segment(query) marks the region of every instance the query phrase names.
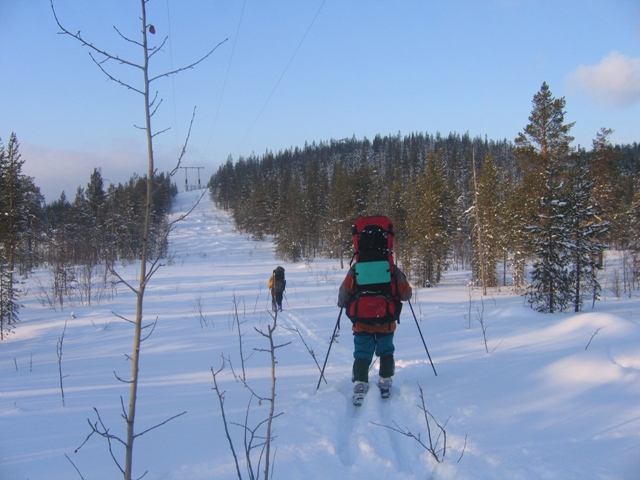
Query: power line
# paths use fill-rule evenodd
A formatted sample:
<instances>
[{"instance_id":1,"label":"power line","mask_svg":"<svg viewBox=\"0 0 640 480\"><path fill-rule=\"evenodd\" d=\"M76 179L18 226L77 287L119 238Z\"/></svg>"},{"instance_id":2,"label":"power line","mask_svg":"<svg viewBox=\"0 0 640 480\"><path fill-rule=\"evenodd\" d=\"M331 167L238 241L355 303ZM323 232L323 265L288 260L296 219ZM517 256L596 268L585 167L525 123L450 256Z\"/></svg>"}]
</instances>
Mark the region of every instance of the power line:
<instances>
[{"instance_id":1,"label":"power line","mask_svg":"<svg viewBox=\"0 0 640 480\"><path fill-rule=\"evenodd\" d=\"M205 168L203 167L182 167L182 166L178 168L181 168L185 170L185 191L198 190L202 189L201 185L200 174L200 170ZM190 185L188 179L188 170L190 169L195 169L197 172L197 185L193 184Z\"/></svg>"},{"instance_id":2,"label":"power line","mask_svg":"<svg viewBox=\"0 0 640 480\"><path fill-rule=\"evenodd\" d=\"M223 95L225 91L228 77L235 51L241 25L244 14L246 4L246 0L243 3L241 14L239 19L233 44L231 53L227 67L223 84L220 94L216 111L210 135L207 144L205 148L205 153L208 151L215 128L219 114L221 106Z\"/></svg>"},{"instance_id":3,"label":"power line","mask_svg":"<svg viewBox=\"0 0 640 480\"><path fill-rule=\"evenodd\" d=\"M275 92L285 74L292 63L296 55L303 43L316 20L326 1L327 0L323 0L314 17L308 27L306 31L292 55L275 85L250 127L242 139L240 145L243 143L257 122L263 111Z\"/></svg>"}]
</instances>

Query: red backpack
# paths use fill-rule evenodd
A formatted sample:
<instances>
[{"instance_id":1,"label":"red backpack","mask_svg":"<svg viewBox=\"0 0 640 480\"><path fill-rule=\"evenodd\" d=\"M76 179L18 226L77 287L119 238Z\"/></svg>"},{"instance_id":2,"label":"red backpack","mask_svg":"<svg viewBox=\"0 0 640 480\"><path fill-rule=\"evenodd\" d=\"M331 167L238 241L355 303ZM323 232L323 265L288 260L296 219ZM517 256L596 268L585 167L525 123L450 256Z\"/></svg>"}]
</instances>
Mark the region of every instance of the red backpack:
<instances>
[{"instance_id":1,"label":"red backpack","mask_svg":"<svg viewBox=\"0 0 640 480\"><path fill-rule=\"evenodd\" d=\"M353 224L353 241L355 252L351 263L355 262L354 267L356 291L347 306L346 310L347 316L353 321L373 325L382 325L399 320L401 305L397 293L397 286L395 278L395 266L393 256L393 223L387 216L371 216L358 218Z\"/></svg>"}]
</instances>

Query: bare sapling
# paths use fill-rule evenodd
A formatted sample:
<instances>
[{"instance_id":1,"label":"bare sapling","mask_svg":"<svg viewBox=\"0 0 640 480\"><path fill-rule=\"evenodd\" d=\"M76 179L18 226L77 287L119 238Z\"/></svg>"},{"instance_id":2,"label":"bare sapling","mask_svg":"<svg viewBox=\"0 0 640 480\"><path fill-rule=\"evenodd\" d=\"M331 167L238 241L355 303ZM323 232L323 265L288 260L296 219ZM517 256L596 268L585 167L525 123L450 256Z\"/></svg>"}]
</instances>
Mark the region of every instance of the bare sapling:
<instances>
[{"instance_id":1,"label":"bare sapling","mask_svg":"<svg viewBox=\"0 0 640 480\"><path fill-rule=\"evenodd\" d=\"M469 296L468 309L467 314L464 314L464 316L467 320L467 324L469 325L467 327L470 331L472 322L471 320L472 316L472 311L474 303L474 294L473 296L474 291L472 283L470 282L467 286L468 298Z\"/></svg>"},{"instance_id":2,"label":"bare sapling","mask_svg":"<svg viewBox=\"0 0 640 480\"><path fill-rule=\"evenodd\" d=\"M613 276L611 286L611 291L618 300L621 298L622 290L620 275L619 270L617 269L613 271Z\"/></svg>"},{"instance_id":3,"label":"bare sapling","mask_svg":"<svg viewBox=\"0 0 640 480\"><path fill-rule=\"evenodd\" d=\"M124 476L126 474L126 470L122 465L116 454L114 446L123 446L126 450L127 440L115 434L111 433L111 429L105 424L101 417L99 410L95 407L93 407L97 420L93 422L87 419L91 431L84 441L73 453L77 453L87 442L94 434L105 439L108 443L110 455L116 466ZM170 417L165 420L142 431L134 434L134 440L141 436L166 424L170 421L187 413L188 412L184 411ZM140 340L141 344L152 335L157 325L158 317L154 322L141 326L141 333L145 334L140 336ZM124 399L120 397L122 412L121 416L127 421L127 411L125 408ZM119 381L126 384L131 384L132 381L124 379L115 372L114 373L115 378ZM114 313L115 316L131 324L135 324L134 321ZM126 355L127 360L132 361L132 356ZM74 468L77 468L74 463ZM146 471L143 476L147 473Z\"/></svg>"},{"instance_id":4,"label":"bare sapling","mask_svg":"<svg viewBox=\"0 0 640 480\"><path fill-rule=\"evenodd\" d=\"M258 294L256 297L256 301L255 301L253 313L256 314L258 307L258 302L262 295L261 293L263 286L263 282L261 281L259 282L258 283Z\"/></svg>"},{"instance_id":5,"label":"bare sapling","mask_svg":"<svg viewBox=\"0 0 640 480\"><path fill-rule=\"evenodd\" d=\"M442 424L428 411L426 404L422 387L418 384L420 395L420 404L417 405L423 415L427 431L427 437L425 440L420 433L415 433L408 427L401 427L394 421L392 426L370 422L374 425L387 428L397 433L414 440L420 444L438 463L444 462L447 451L450 448L447 443L447 432L445 429L449 419ZM461 454L457 461L459 462L464 454L466 447L466 435L465 442L462 448Z\"/></svg>"},{"instance_id":6,"label":"bare sapling","mask_svg":"<svg viewBox=\"0 0 640 480\"><path fill-rule=\"evenodd\" d=\"M632 298L634 290L637 288L637 283L640 277L639 272L638 261L636 253L625 250L624 249L622 258L623 280L623 289L625 294Z\"/></svg>"},{"instance_id":7,"label":"bare sapling","mask_svg":"<svg viewBox=\"0 0 640 480\"><path fill-rule=\"evenodd\" d=\"M237 328L239 348L239 352L241 363L242 372L241 381L246 382L245 360L243 347L243 343L242 338L244 334L242 332L241 325L247 321L241 323L239 315L238 308L239 301L234 294L233 297L234 314L233 318L234 320L233 325Z\"/></svg>"},{"instance_id":8,"label":"bare sapling","mask_svg":"<svg viewBox=\"0 0 640 480\"><path fill-rule=\"evenodd\" d=\"M273 421L283 413L275 413L276 385L276 351L291 343L277 344L274 335L277 328L277 312L272 316L273 322L267 325L266 331L254 327L254 330L268 341L268 348L254 348L255 352L267 353L269 357L271 373L269 394L265 396L258 393L249 383L244 375L244 357L242 357L242 376L238 376L233 369L230 359L223 357L222 366L216 371L211 368L214 385L213 389L216 393L224 425L225 433L236 467L238 478L242 480L240 462L229 427L231 425L241 428L244 432L243 439L244 458L248 479L253 480L259 478L260 467L264 469L263 474L265 479L273 478L272 464L274 456L271 452L273 437ZM235 380L240 382L250 394L243 422L235 422L227 418L224 405L227 392L220 388L219 377L228 363ZM266 403L269 409L266 417L253 426L250 425L250 414L255 401L259 407ZM237 308L238 302L234 296L233 302L236 316L236 326L240 327L239 317ZM255 468L254 451L259 451ZM239 341L242 345L242 334L239 333Z\"/></svg>"},{"instance_id":9,"label":"bare sapling","mask_svg":"<svg viewBox=\"0 0 640 480\"><path fill-rule=\"evenodd\" d=\"M482 332L483 336L483 342L485 349L486 353L493 353L496 349L502 342L502 341L497 344L494 348L490 350L488 346L488 339L487 332L489 327L486 323L484 316L484 301L481 297L481 306L476 308L476 318L481 327Z\"/></svg>"},{"instance_id":10,"label":"bare sapling","mask_svg":"<svg viewBox=\"0 0 640 480\"><path fill-rule=\"evenodd\" d=\"M127 440L117 435L113 434L103 421L97 408L93 407L97 420L92 423L88 418L87 421L91 431L84 441L73 453L77 453L89 440L94 434L103 437L107 442L110 455L113 461L122 474L124 475L126 471L119 460L120 456L116 454L115 446L127 447ZM147 433L166 424L170 421L187 413L188 412L184 411L169 418L153 426L135 434L135 438L141 437ZM122 396L121 399L122 415L124 419L127 413ZM144 477L148 472L145 471L139 478Z\"/></svg>"},{"instance_id":11,"label":"bare sapling","mask_svg":"<svg viewBox=\"0 0 640 480\"><path fill-rule=\"evenodd\" d=\"M63 330L61 337L58 339L56 349L58 362L59 382L60 389L62 402L63 407L65 407L65 397L63 385L63 379L68 376L62 374L62 363L63 345L67 324L66 320L65 322Z\"/></svg>"},{"instance_id":12,"label":"bare sapling","mask_svg":"<svg viewBox=\"0 0 640 480\"><path fill-rule=\"evenodd\" d=\"M125 480L132 480L134 440L141 435L135 433L139 364L141 345L144 294L150 280L161 265L158 258L152 259L150 240L153 198L159 189L152 184L156 171L154 160L154 137L168 130L153 130L152 119L162 102L156 93L152 95L151 86L157 81L195 67L211 55L223 41L203 56L186 66L152 76L148 67L154 55L162 51L169 37L160 41L159 45L153 46L148 43L148 32L154 34L157 30L147 19L146 3L150 0L140 0L141 12L141 37L137 39L127 36L115 27L115 31L127 45L133 45L140 48L142 61L128 59L124 56L98 47L81 35L80 31L73 33L61 24L51 0L51 7L56 23L61 30L61 34L69 36L88 49L91 59L108 79L125 88L142 96L144 100L144 126L137 126L146 134L147 156L146 199L142 225L140 267L137 288L127 283L118 275L119 280L125 283L136 295L136 315L134 325L134 331L130 389L128 409L123 414L127 428L124 465L121 469ZM125 81L111 71L112 66L131 68L140 73L138 85ZM177 172L185 152L191 130L191 125L175 168L168 177L167 182ZM166 227L165 240L174 224L184 219L195 208L195 204L193 209ZM101 433L110 440L108 428ZM100 432L99 428L94 428L92 432Z\"/></svg>"},{"instance_id":13,"label":"bare sapling","mask_svg":"<svg viewBox=\"0 0 640 480\"><path fill-rule=\"evenodd\" d=\"M211 371L214 385L213 389L216 393L218 400L225 433L234 461L236 467L236 471L239 479L242 480L242 477L238 457L235 450L234 445L229 429L229 422L227 421L224 404L226 391L221 390L217 381L217 376L224 370L225 366L224 357L223 358L223 362L220 368L216 372L211 366Z\"/></svg>"},{"instance_id":14,"label":"bare sapling","mask_svg":"<svg viewBox=\"0 0 640 480\"><path fill-rule=\"evenodd\" d=\"M484 315L484 302L481 298L481 306L477 310L476 318L481 327L482 332L483 336L483 345L484 343L486 353L489 353L487 334L488 326L485 322Z\"/></svg>"},{"instance_id":15,"label":"bare sapling","mask_svg":"<svg viewBox=\"0 0 640 480\"><path fill-rule=\"evenodd\" d=\"M599 331L603 329L605 327L599 327L591 336L589 341L585 347L585 351L588 349L594 338L599 332Z\"/></svg>"},{"instance_id":16,"label":"bare sapling","mask_svg":"<svg viewBox=\"0 0 640 480\"><path fill-rule=\"evenodd\" d=\"M202 289L196 295L194 307L194 312L200 323L201 329L209 326L208 319L204 311L204 306L202 296Z\"/></svg>"},{"instance_id":17,"label":"bare sapling","mask_svg":"<svg viewBox=\"0 0 640 480\"><path fill-rule=\"evenodd\" d=\"M263 399L269 401L269 412L266 424L265 449L265 457L264 479L270 479L269 473L270 469L271 457L270 450L272 438L272 433L273 419L276 417L275 412L276 384L276 350L290 344L290 342L282 344L276 345L274 341L274 333L277 327L277 311L274 317L273 324L267 326L267 332L255 328L256 331L268 340L269 344L269 349L255 349L258 351L269 353L271 370L271 384L270 397Z\"/></svg>"}]
</instances>

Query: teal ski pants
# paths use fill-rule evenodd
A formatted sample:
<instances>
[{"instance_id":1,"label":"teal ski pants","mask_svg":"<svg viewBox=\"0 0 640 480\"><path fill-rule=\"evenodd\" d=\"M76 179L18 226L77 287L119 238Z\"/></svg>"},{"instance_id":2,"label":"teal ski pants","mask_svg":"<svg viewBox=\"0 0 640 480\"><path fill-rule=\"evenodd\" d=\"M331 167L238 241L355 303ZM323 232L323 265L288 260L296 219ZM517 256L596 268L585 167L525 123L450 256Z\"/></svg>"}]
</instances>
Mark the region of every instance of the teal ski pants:
<instances>
[{"instance_id":1,"label":"teal ski pants","mask_svg":"<svg viewBox=\"0 0 640 480\"><path fill-rule=\"evenodd\" d=\"M393 342L394 333L378 333L354 332L354 360L352 380L368 382L368 369L375 354L380 357L380 376L386 378L393 376L395 368L395 364L393 355L395 350Z\"/></svg>"}]
</instances>

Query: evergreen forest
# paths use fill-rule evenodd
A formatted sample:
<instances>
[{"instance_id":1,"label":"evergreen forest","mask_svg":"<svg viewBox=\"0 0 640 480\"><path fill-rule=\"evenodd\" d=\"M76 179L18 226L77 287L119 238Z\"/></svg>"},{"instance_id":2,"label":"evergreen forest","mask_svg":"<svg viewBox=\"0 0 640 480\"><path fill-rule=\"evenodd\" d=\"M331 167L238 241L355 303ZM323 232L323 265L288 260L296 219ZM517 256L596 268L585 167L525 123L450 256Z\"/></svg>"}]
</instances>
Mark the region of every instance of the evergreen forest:
<instances>
[{"instance_id":1,"label":"evergreen forest","mask_svg":"<svg viewBox=\"0 0 640 480\"><path fill-rule=\"evenodd\" d=\"M21 278L25 277L35 268L47 266L52 274L40 290L41 303L63 310L65 303L80 302L90 304L109 294L108 283L110 268L116 262L131 262L140 258L142 245L143 220L146 198L147 178L133 175L127 183L105 187L100 171L96 169L91 175L85 188L79 186L72 201L62 192L60 198L47 204L32 178L21 173L25 161L20 155L17 135L12 133L6 146L0 140L0 259L0 336L4 337L18 321ZM150 249L155 257L167 256L166 218L177 190L168 174L160 173L151 180L154 188Z\"/></svg>"},{"instance_id":2,"label":"evergreen forest","mask_svg":"<svg viewBox=\"0 0 640 480\"><path fill-rule=\"evenodd\" d=\"M463 134L417 133L323 141L280 151L227 160L209 180L211 196L219 207L231 212L238 230L257 240L273 235L280 259L290 261L309 260L319 256L349 260L353 252L351 226L356 217L383 214L395 220L395 259L414 284L424 287L436 285L448 268L472 268L475 284L491 288L507 284L526 295L532 307L545 313L582 308L583 303L599 298L597 274L605 247L636 250L640 233L639 215L640 145L611 145L610 128L597 132L590 148L570 148L572 124L565 123L565 99L555 98L545 82L532 101L533 108L528 123L514 141L483 138ZM525 277L525 266L533 264L532 278Z\"/></svg>"},{"instance_id":3,"label":"evergreen forest","mask_svg":"<svg viewBox=\"0 0 640 480\"><path fill-rule=\"evenodd\" d=\"M525 295L532 308L542 312L576 311L598 299L601 290L597 276L606 247L629 252L633 278L637 281L636 254L640 249L640 144L614 145L610 142L611 129L601 128L589 148L570 148L572 124L565 123L565 99L555 98L545 82L533 98L530 119L515 140L497 140L456 133L414 133L313 142L300 147L227 160L212 176L208 185L213 201L232 215L237 229L257 241L273 235L279 259L293 262L321 257L338 258L348 263L353 253L351 227L356 217L385 214L395 221L395 260L414 284L423 288L438 285L447 269L471 268L474 284L485 289L506 286ZM65 302L90 303L110 294L107 280L115 262L132 262L141 258L144 207L148 177L133 175L127 183L105 187L99 170L94 170L85 187L78 187L71 201L63 191L60 198L47 205L33 179L23 174L18 138L13 132L7 144L0 143L0 337L11 331L18 319L21 280L36 267L47 266L52 276L41 289L41 303L63 309ZM153 258L167 257L167 218L177 189L170 174L160 173L152 178L152 223L149 246Z\"/></svg>"}]
</instances>

